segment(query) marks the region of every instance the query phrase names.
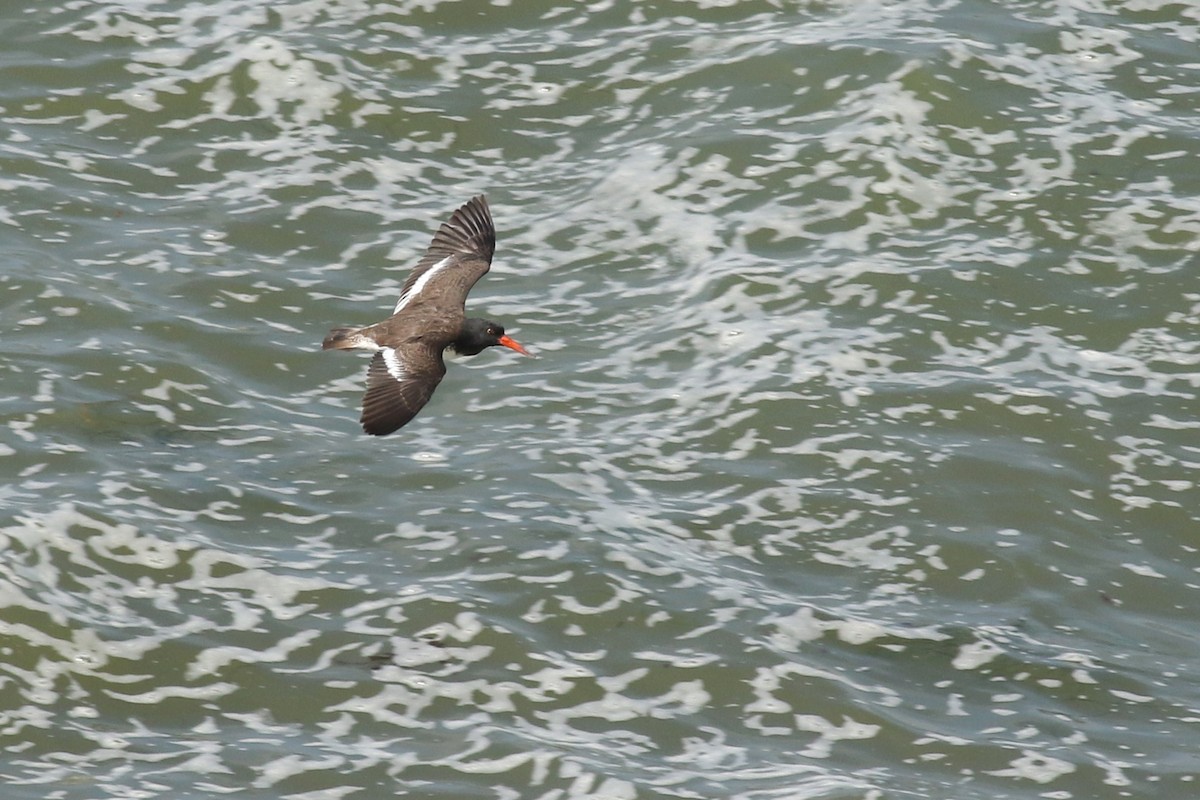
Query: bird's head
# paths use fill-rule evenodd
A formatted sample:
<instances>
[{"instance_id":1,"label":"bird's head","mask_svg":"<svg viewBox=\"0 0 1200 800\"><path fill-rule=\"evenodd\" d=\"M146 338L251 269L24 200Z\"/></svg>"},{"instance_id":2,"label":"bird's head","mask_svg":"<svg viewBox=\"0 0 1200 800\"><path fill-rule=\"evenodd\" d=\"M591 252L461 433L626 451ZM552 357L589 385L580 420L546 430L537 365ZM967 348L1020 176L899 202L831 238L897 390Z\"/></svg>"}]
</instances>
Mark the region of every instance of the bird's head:
<instances>
[{"instance_id":1,"label":"bird's head","mask_svg":"<svg viewBox=\"0 0 1200 800\"><path fill-rule=\"evenodd\" d=\"M477 318L470 318L465 321L459 336L450 346L458 354L467 356L476 355L488 347L501 345L524 355L531 355L523 346L505 334L504 327L498 323L488 320Z\"/></svg>"}]
</instances>

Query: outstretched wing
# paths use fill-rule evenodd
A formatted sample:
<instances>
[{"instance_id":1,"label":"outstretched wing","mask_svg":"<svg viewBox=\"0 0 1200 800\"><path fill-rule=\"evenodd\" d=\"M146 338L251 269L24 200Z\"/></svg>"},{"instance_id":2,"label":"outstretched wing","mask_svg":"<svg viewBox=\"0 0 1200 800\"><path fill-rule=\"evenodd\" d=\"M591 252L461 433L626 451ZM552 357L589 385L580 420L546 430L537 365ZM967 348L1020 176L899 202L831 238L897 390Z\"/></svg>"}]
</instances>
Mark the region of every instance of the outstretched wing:
<instances>
[{"instance_id":1,"label":"outstretched wing","mask_svg":"<svg viewBox=\"0 0 1200 800\"><path fill-rule=\"evenodd\" d=\"M462 315L466 297L473 285L488 271L495 248L495 232L486 198L482 195L473 198L453 213L449 221L443 224L434 237L429 247L404 284L393 314L411 305L422 304L448 315Z\"/></svg>"},{"instance_id":2,"label":"outstretched wing","mask_svg":"<svg viewBox=\"0 0 1200 800\"><path fill-rule=\"evenodd\" d=\"M365 433L379 436L390 434L406 424L426 405L445 373L445 367L441 353L424 349L412 350L407 358L396 348L382 347L373 357L368 369L366 392L364 396L361 422Z\"/></svg>"}]
</instances>

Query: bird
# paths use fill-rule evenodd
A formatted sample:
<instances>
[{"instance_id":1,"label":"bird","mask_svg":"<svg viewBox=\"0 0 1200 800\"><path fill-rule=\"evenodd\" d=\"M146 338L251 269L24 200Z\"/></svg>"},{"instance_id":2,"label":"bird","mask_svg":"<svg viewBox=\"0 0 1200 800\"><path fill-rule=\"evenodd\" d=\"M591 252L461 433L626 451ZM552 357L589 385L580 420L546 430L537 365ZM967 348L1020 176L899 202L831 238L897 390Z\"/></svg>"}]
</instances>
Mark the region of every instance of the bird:
<instances>
[{"instance_id":1,"label":"bird","mask_svg":"<svg viewBox=\"0 0 1200 800\"><path fill-rule=\"evenodd\" d=\"M428 248L405 281L391 317L367 327L334 327L322 342L322 350L368 350L374 353L368 368L360 422L367 435L382 436L393 433L411 421L429 401L446 372L444 353L447 349L464 356L476 355L488 347L501 346L527 356L531 355L526 348L507 335L502 325L489 319L465 317L465 300L473 285L489 270L495 249L495 230L485 195L478 195L457 209L437 231Z\"/></svg>"}]
</instances>

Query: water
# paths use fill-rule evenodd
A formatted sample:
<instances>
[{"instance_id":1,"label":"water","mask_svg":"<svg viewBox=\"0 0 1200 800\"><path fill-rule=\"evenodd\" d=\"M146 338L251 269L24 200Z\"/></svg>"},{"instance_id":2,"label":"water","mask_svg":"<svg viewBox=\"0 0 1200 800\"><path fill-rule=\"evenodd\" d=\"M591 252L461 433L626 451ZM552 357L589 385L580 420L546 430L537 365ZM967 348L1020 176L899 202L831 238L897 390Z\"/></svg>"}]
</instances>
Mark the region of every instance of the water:
<instances>
[{"instance_id":1,"label":"water","mask_svg":"<svg viewBox=\"0 0 1200 800\"><path fill-rule=\"evenodd\" d=\"M4 242L0 528L0 770L7 798L746 798L1191 798L1197 793L1197 427L1200 213L1197 10L1168 2L523 3L183 2L48 3L0 11L0 226ZM472 194L487 191L500 234L496 264L471 295L470 311L500 320L538 359L493 350L452 367L430 406L395 437L363 437L356 424L366 358L318 351L328 327L381 320L436 226Z\"/></svg>"}]
</instances>

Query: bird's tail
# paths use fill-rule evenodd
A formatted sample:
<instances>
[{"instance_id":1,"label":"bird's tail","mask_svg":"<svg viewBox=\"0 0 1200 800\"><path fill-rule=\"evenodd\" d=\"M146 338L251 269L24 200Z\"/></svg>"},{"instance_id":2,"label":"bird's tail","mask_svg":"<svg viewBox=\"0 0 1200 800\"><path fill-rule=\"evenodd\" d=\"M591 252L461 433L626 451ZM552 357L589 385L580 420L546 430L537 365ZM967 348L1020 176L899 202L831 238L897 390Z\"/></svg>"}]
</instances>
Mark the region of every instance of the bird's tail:
<instances>
[{"instance_id":1,"label":"bird's tail","mask_svg":"<svg viewBox=\"0 0 1200 800\"><path fill-rule=\"evenodd\" d=\"M322 343L322 350L339 349L353 349L357 344L357 337L354 335L358 329L350 327L339 327L331 330Z\"/></svg>"}]
</instances>

